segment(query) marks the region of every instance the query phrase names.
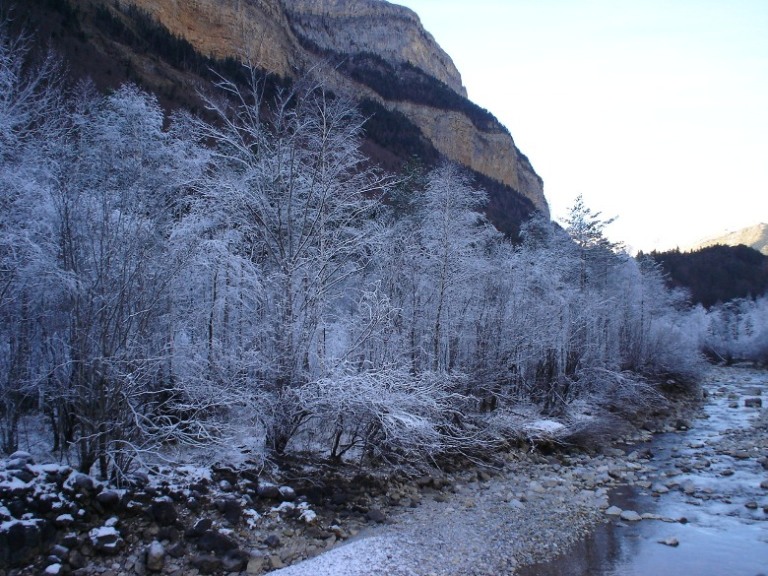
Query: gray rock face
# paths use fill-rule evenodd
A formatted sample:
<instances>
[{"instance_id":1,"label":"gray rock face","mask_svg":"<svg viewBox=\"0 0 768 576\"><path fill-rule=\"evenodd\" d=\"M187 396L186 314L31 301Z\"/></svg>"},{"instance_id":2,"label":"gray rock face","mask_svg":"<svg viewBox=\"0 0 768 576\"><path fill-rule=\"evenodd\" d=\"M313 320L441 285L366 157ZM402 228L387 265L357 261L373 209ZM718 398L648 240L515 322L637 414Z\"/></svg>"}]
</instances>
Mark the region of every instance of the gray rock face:
<instances>
[{"instance_id":1,"label":"gray rock face","mask_svg":"<svg viewBox=\"0 0 768 576\"><path fill-rule=\"evenodd\" d=\"M293 29L296 34L323 49L343 54L373 53L395 64L405 62L415 66L441 81L463 96L467 95L460 74L449 55L443 51L432 36L423 27L416 13L405 7L378 0L283 0Z\"/></svg>"},{"instance_id":2,"label":"gray rock face","mask_svg":"<svg viewBox=\"0 0 768 576\"><path fill-rule=\"evenodd\" d=\"M460 74L451 58L423 26L417 14L407 8L382 0L263 0L248 2L237 0L196 0L192 2L169 2L157 0L122 0L140 8L156 18L174 34L187 40L200 52L218 57L247 58L259 66L285 77L297 77L320 66L326 85L336 93L349 95L354 100L370 99L405 116L446 159L469 168L511 188L530 201L535 209L549 216L549 208L543 192L543 183L527 158L516 146L511 135L498 121L483 120L480 124L465 111L472 104L447 106L408 102L405 98L387 99L370 86L331 67L323 66L327 58L371 54L392 66L398 73L409 66L438 81L462 98L468 97ZM502 214L509 200L502 196L496 201Z\"/></svg>"}]
</instances>

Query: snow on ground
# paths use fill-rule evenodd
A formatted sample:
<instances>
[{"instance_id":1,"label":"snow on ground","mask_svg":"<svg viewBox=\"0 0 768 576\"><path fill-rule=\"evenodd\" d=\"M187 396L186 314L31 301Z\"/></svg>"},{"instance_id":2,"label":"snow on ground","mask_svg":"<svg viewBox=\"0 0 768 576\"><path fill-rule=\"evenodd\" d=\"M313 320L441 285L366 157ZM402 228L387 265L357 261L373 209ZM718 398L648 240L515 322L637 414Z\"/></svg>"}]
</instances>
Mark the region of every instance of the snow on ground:
<instances>
[{"instance_id":1,"label":"snow on ground","mask_svg":"<svg viewBox=\"0 0 768 576\"><path fill-rule=\"evenodd\" d=\"M405 556L408 549L403 542L391 535L380 535L356 539L316 557L295 565L269 573L274 576L369 576L373 574L386 574L390 576L418 576L425 574L406 564Z\"/></svg>"}]
</instances>

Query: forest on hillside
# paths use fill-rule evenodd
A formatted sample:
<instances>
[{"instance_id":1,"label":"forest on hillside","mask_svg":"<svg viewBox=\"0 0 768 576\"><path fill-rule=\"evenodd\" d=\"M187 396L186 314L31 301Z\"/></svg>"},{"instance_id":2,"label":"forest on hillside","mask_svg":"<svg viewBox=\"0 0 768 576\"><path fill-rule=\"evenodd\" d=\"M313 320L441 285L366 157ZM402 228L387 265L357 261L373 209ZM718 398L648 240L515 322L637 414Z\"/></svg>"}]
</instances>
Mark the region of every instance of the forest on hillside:
<instances>
[{"instance_id":1,"label":"forest on hillside","mask_svg":"<svg viewBox=\"0 0 768 576\"><path fill-rule=\"evenodd\" d=\"M754 249L743 245L735 246L715 245L688 252L676 250L665 252L654 252L649 255L661 265L672 286L686 288L690 293L691 301L707 308L739 298L757 298L768 292L768 257Z\"/></svg>"},{"instance_id":2,"label":"forest on hillside","mask_svg":"<svg viewBox=\"0 0 768 576\"><path fill-rule=\"evenodd\" d=\"M605 240L599 215L577 201L564 229L538 217L524 224L521 243L512 243L480 214L487 195L454 165L397 177L374 168L360 150L366 122L352 103L324 91L321 79L309 77L265 101L257 73L246 87L221 78L208 94L206 120L182 110L167 118L154 96L130 84L104 95L85 82L70 86L56 57L32 58L30 37L14 37L2 26L0 38L0 449L9 453L17 449L24 419L34 419L46 428L53 451L116 481L159 455L181 458L189 449L217 458L264 460L295 451L336 462L352 458L367 465L385 462L405 466L453 455L480 456L527 434L525 426L537 418L551 418L583 430L601 414L630 417L654 401L658 382L694 382L705 337L715 351L726 339L703 309L689 307L684 293L667 288L662 272L651 259L633 259ZM750 342L766 342L764 324L752 323Z\"/></svg>"}]
</instances>

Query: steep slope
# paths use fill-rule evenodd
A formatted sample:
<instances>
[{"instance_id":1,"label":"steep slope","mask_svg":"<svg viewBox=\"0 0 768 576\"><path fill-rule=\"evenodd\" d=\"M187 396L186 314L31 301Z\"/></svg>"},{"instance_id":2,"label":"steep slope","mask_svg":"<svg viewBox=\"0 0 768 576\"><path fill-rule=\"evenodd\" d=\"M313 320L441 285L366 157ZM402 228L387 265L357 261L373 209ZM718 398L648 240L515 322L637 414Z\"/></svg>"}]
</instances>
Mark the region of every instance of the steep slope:
<instances>
[{"instance_id":1,"label":"steep slope","mask_svg":"<svg viewBox=\"0 0 768 576\"><path fill-rule=\"evenodd\" d=\"M536 210L549 214L542 182L525 156L517 148L508 130L491 114L468 100L457 68L410 9L378 0L99 0L27 0L16 7L19 14L28 14L35 28L39 24L48 42L73 57L72 69L95 78L100 86L111 87L127 78L157 92L165 106L181 105L195 107L195 93L198 86L211 81L211 68L226 75L239 72L235 62L248 61L264 71L289 80L321 68L328 86L334 91L352 96L370 119L366 126L371 157L396 170L416 156L429 167L442 157L466 166L482 180L490 195L489 216L502 229L514 235L521 221ZM57 11L58 25L49 24Z\"/></svg>"},{"instance_id":2,"label":"steep slope","mask_svg":"<svg viewBox=\"0 0 768 576\"><path fill-rule=\"evenodd\" d=\"M734 246L743 245L748 246L760 252L765 255L768 255L768 224L761 223L756 225L702 241L691 249L694 250L716 245Z\"/></svg>"}]
</instances>

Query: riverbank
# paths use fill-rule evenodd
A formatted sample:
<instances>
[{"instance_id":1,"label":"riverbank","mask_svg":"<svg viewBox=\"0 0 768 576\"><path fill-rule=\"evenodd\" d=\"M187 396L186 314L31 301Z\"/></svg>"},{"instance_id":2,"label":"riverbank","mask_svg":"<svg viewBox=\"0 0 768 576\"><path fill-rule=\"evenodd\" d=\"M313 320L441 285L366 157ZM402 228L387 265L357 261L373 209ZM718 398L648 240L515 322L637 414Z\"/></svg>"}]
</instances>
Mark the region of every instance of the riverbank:
<instances>
[{"instance_id":1,"label":"riverbank","mask_svg":"<svg viewBox=\"0 0 768 576\"><path fill-rule=\"evenodd\" d=\"M131 491L114 491L64 466L40 465L22 456L5 463L4 478L14 480L0 484L5 499L17 502L31 498L49 512L33 509L31 513L49 520L38 522L12 520L19 515L0 509L5 530L0 537L18 558L27 546L31 563L26 567L0 570L0 576L17 576L37 573L115 576L152 573L190 576L227 573L261 574L269 571L281 576L317 575L352 576L379 572L395 575L493 575L514 573L517 567L552 557L604 521L609 489L626 483L647 483L652 470L650 454L625 448L651 438L648 429L625 435L619 443L593 454L562 448L550 455L528 450L511 451L480 467L407 479L365 475L328 476L320 486L312 470L302 482L300 465L293 469L291 485L270 484L260 479L259 470L177 469L153 478L136 478L137 485ZM686 417L668 408L654 426L667 431L687 428ZM66 535L45 548L46 529L53 527Z\"/></svg>"}]
</instances>

